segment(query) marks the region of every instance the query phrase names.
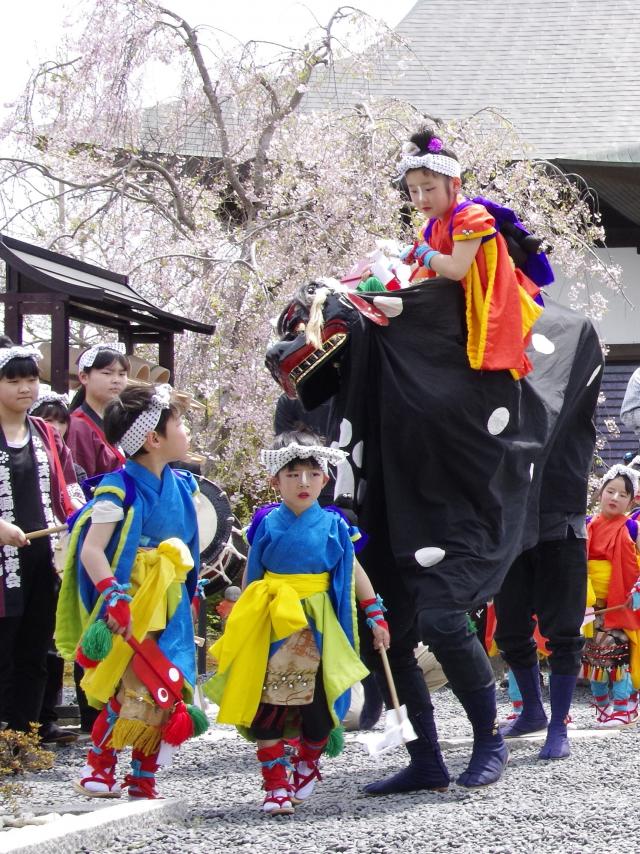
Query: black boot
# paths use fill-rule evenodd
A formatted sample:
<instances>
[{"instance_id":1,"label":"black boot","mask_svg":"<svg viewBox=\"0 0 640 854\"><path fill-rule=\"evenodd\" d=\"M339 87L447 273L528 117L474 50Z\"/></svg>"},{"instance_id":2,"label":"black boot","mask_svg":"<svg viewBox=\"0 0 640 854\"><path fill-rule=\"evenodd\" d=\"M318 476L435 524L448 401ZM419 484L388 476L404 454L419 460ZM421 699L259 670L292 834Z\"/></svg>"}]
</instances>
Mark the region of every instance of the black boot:
<instances>
[{"instance_id":1,"label":"black boot","mask_svg":"<svg viewBox=\"0 0 640 854\"><path fill-rule=\"evenodd\" d=\"M551 720L549 724L546 741L539 754L539 758L545 760L567 758L570 754L570 746L567 734L567 720L577 679L574 675L552 674L550 680Z\"/></svg>"},{"instance_id":2,"label":"black boot","mask_svg":"<svg viewBox=\"0 0 640 854\"><path fill-rule=\"evenodd\" d=\"M508 761L509 753L502 736L497 729L495 685L473 691L456 693L472 725L474 740L472 753L468 767L457 779L458 785L472 788L488 785L498 781Z\"/></svg>"},{"instance_id":3,"label":"black boot","mask_svg":"<svg viewBox=\"0 0 640 854\"><path fill-rule=\"evenodd\" d=\"M446 791L451 778L442 758L433 717L433 707L429 706L419 713L409 717L418 738L405 744L410 756L409 765L396 774L386 779L369 784L364 787L364 792L373 795L384 795L417 790Z\"/></svg>"},{"instance_id":4,"label":"black boot","mask_svg":"<svg viewBox=\"0 0 640 854\"><path fill-rule=\"evenodd\" d=\"M515 720L501 727L500 732L506 739L545 730L548 722L542 702L539 665L536 663L532 668L511 668L522 696L523 705L521 714Z\"/></svg>"}]
</instances>

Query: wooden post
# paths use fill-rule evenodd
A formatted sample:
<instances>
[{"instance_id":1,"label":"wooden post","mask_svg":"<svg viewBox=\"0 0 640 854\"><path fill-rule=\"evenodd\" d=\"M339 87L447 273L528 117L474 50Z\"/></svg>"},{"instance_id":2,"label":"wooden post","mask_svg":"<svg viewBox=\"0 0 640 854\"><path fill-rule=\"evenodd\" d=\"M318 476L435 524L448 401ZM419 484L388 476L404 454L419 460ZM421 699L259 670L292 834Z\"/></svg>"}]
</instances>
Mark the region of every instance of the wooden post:
<instances>
[{"instance_id":1,"label":"wooden post","mask_svg":"<svg viewBox=\"0 0 640 854\"><path fill-rule=\"evenodd\" d=\"M175 376L174 369L174 337L173 333L165 332L159 333L159 364L163 367L167 368L170 372L170 378L169 382L173 384Z\"/></svg>"},{"instance_id":2,"label":"wooden post","mask_svg":"<svg viewBox=\"0 0 640 854\"><path fill-rule=\"evenodd\" d=\"M51 386L54 391L60 393L67 392L69 384L69 328L68 305L66 300L57 300L52 304L51 315Z\"/></svg>"},{"instance_id":3,"label":"wooden post","mask_svg":"<svg viewBox=\"0 0 640 854\"><path fill-rule=\"evenodd\" d=\"M128 327L124 329L120 329L118 337L120 342L125 344L125 351L127 355L132 355L134 351L134 343L132 329Z\"/></svg>"},{"instance_id":4,"label":"wooden post","mask_svg":"<svg viewBox=\"0 0 640 854\"><path fill-rule=\"evenodd\" d=\"M5 311L5 318L4 322L5 334L10 337L15 344L22 344L23 325L22 314L20 310L18 293L19 293L20 278L18 272L7 264L6 289L6 294L4 295Z\"/></svg>"}]
</instances>

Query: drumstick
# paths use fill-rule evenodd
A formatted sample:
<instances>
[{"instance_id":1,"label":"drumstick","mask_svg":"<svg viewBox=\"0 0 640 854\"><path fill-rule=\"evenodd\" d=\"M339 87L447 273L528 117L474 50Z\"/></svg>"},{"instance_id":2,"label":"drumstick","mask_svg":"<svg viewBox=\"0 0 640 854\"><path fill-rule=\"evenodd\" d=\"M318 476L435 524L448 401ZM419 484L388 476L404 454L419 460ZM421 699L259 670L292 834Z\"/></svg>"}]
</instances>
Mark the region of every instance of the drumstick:
<instances>
[{"instance_id":1,"label":"drumstick","mask_svg":"<svg viewBox=\"0 0 640 854\"><path fill-rule=\"evenodd\" d=\"M40 538L54 534L59 533L66 532L68 528L66 524L62 524L64 525L55 526L26 533L25 535L26 539L31 540Z\"/></svg>"},{"instance_id":2,"label":"drumstick","mask_svg":"<svg viewBox=\"0 0 640 854\"><path fill-rule=\"evenodd\" d=\"M593 612L594 616L599 615L629 607L626 603L615 606L609 607L603 609L597 610Z\"/></svg>"}]
</instances>

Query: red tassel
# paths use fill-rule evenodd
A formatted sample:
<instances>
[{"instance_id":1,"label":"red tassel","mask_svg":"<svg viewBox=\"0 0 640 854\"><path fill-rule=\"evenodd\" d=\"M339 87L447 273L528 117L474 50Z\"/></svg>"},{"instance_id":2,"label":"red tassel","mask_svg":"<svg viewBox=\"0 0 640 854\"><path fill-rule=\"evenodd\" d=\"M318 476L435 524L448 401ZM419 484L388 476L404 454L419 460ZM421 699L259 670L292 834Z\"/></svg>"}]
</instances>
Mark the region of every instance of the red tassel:
<instances>
[{"instance_id":1,"label":"red tassel","mask_svg":"<svg viewBox=\"0 0 640 854\"><path fill-rule=\"evenodd\" d=\"M184 701L179 701L176 705L172 714L165 726L162 733L162 739L169 744L173 746L178 746L194 735L194 728L192 719L187 710Z\"/></svg>"},{"instance_id":2,"label":"red tassel","mask_svg":"<svg viewBox=\"0 0 640 854\"><path fill-rule=\"evenodd\" d=\"M96 667L100 662L96 660L91 659L87 657L80 647L77 650L75 660L82 668L86 669L90 669Z\"/></svg>"}]
</instances>

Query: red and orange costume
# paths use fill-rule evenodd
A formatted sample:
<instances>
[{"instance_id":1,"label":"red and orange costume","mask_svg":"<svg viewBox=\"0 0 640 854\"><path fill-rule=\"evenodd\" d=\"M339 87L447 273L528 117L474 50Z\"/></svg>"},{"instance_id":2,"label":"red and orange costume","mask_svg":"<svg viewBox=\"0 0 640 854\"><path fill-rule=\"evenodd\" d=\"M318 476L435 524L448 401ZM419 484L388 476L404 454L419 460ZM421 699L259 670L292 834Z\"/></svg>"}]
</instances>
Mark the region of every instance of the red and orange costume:
<instances>
[{"instance_id":1,"label":"red and orange costume","mask_svg":"<svg viewBox=\"0 0 640 854\"><path fill-rule=\"evenodd\" d=\"M461 282L465 291L466 317L468 333L467 350L470 366L477 370L510 370L515 378L519 379L529 373L532 366L525 353L534 323L543 311L542 307L533 300L540 290L522 271L514 266L504 238L497 230L494 218L483 205L474 203L458 196L443 219L430 220L420 231L419 242L427 242L432 248L445 255L451 255L456 241L482 238L482 243L471 266ZM435 271L420 266L412 275L412 282L438 276Z\"/></svg>"}]
</instances>

